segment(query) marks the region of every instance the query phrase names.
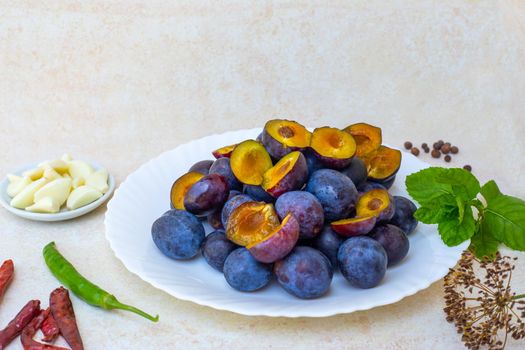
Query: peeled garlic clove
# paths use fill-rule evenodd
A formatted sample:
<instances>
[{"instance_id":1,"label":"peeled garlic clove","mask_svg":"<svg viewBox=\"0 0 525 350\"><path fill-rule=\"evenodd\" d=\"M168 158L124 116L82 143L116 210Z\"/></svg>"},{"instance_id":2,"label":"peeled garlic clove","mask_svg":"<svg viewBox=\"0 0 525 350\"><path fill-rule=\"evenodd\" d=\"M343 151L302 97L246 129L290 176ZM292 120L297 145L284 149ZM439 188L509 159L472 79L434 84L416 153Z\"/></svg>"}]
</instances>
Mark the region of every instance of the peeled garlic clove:
<instances>
[{"instance_id":1,"label":"peeled garlic clove","mask_svg":"<svg viewBox=\"0 0 525 350\"><path fill-rule=\"evenodd\" d=\"M7 178L9 182L10 183L14 183L20 181L24 177L12 174L7 174Z\"/></svg>"},{"instance_id":2,"label":"peeled garlic clove","mask_svg":"<svg viewBox=\"0 0 525 350\"><path fill-rule=\"evenodd\" d=\"M72 178L72 187L76 189L77 188L81 186L85 185L85 179L82 177Z\"/></svg>"},{"instance_id":3,"label":"peeled garlic clove","mask_svg":"<svg viewBox=\"0 0 525 350\"><path fill-rule=\"evenodd\" d=\"M73 160L69 162L69 173L73 178L77 178L81 177L85 179L94 172L93 168L88 163L78 160Z\"/></svg>"},{"instance_id":4,"label":"peeled garlic clove","mask_svg":"<svg viewBox=\"0 0 525 350\"><path fill-rule=\"evenodd\" d=\"M62 174L68 171L69 167L66 161L59 159L55 159L55 160L43 162L44 163L39 164L39 167L43 167L46 165L50 166L52 168L57 172L61 174Z\"/></svg>"},{"instance_id":5,"label":"peeled garlic clove","mask_svg":"<svg viewBox=\"0 0 525 350\"><path fill-rule=\"evenodd\" d=\"M44 164L42 167L44 170L43 177L46 178L51 181L57 179L61 178L61 175L53 168L48 164Z\"/></svg>"},{"instance_id":6,"label":"peeled garlic clove","mask_svg":"<svg viewBox=\"0 0 525 350\"><path fill-rule=\"evenodd\" d=\"M107 192L109 188L108 183L108 173L106 169L100 169L91 174L87 179L86 177L85 185L93 188L101 192L101 193L105 193Z\"/></svg>"},{"instance_id":7,"label":"peeled garlic clove","mask_svg":"<svg viewBox=\"0 0 525 350\"><path fill-rule=\"evenodd\" d=\"M95 189L88 186L80 186L72 191L67 201L67 207L70 211L84 206L100 198L103 194L99 191Z\"/></svg>"},{"instance_id":8,"label":"peeled garlic clove","mask_svg":"<svg viewBox=\"0 0 525 350\"><path fill-rule=\"evenodd\" d=\"M34 194L49 181L45 178L41 178L26 186L26 187L11 200L10 205L16 208L23 209L33 204L34 200Z\"/></svg>"},{"instance_id":9,"label":"peeled garlic clove","mask_svg":"<svg viewBox=\"0 0 525 350\"><path fill-rule=\"evenodd\" d=\"M40 179L43 175L44 170L43 169L39 167L40 168L31 169L26 171L22 173L22 176L26 176L30 177L30 179L34 181Z\"/></svg>"},{"instance_id":10,"label":"peeled garlic clove","mask_svg":"<svg viewBox=\"0 0 525 350\"><path fill-rule=\"evenodd\" d=\"M19 180L16 180L10 183L7 187L7 193L10 197L14 197L17 195L26 187L32 182L30 178L26 176L24 177L20 177Z\"/></svg>"},{"instance_id":11,"label":"peeled garlic clove","mask_svg":"<svg viewBox=\"0 0 525 350\"><path fill-rule=\"evenodd\" d=\"M71 185L71 180L66 178L58 178L48 183L42 187L35 193L34 197L34 201L38 202L46 198L51 198L57 203L59 207L64 203L65 203L70 193Z\"/></svg>"},{"instance_id":12,"label":"peeled garlic clove","mask_svg":"<svg viewBox=\"0 0 525 350\"><path fill-rule=\"evenodd\" d=\"M50 197L44 197L37 201L32 205L28 207L25 208L25 210L33 212L44 213L55 213L59 212L60 208L60 205L56 202L54 198Z\"/></svg>"}]
</instances>

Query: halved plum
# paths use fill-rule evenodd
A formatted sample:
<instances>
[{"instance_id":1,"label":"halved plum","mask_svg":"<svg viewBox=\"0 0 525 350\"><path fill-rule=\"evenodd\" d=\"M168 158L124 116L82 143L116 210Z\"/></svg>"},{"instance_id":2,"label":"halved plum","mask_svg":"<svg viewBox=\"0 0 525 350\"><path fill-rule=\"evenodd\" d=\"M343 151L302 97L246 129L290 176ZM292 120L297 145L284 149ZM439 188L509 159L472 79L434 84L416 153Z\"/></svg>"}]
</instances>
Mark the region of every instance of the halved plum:
<instances>
[{"instance_id":1,"label":"halved plum","mask_svg":"<svg viewBox=\"0 0 525 350\"><path fill-rule=\"evenodd\" d=\"M377 217L377 222L385 222L390 220L393 216L395 212L395 205L392 196L384 189L373 189L363 194L359 199L356 206L356 212L358 217L368 217L373 216Z\"/></svg>"},{"instance_id":2,"label":"halved plum","mask_svg":"<svg viewBox=\"0 0 525 350\"><path fill-rule=\"evenodd\" d=\"M264 173L273 166L270 156L263 145L253 140L247 140L237 145L231 155L230 164L232 170L236 178L244 184L257 185L261 185Z\"/></svg>"},{"instance_id":3,"label":"halved plum","mask_svg":"<svg viewBox=\"0 0 525 350\"><path fill-rule=\"evenodd\" d=\"M400 151L385 146L381 146L376 150L364 157L363 159L367 167L368 174L368 178L375 181L380 180L386 181L395 176L400 167L402 155Z\"/></svg>"},{"instance_id":4,"label":"halved plum","mask_svg":"<svg viewBox=\"0 0 525 350\"><path fill-rule=\"evenodd\" d=\"M170 195L171 208L176 209L184 210L184 198L189 189L198 181L204 176L201 172L192 171L194 172L189 172L179 177L173 184L171 188Z\"/></svg>"},{"instance_id":5,"label":"halved plum","mask_svg":"<svg viewBox=\"0 0 525 350\"><path fill-rule=\"evenodd\" d=\"M268 236L280 225L278 216L275 212L273 205L262 202L256 202L250 201L240 205L232 211L228 219L227 224L226 236L233 242L241 246L246 246L256 241L261 241Z\"/></svg>"},{"instance_id":6,"label":"halved plum","mask_svg":"<svg viewBox=\"0 0 525 350\"><path fill-rule=\"evenodd\" d=\"M272 263L285 257L294 247L299 237L299 224L296 218L292 214L288 214L276 229L261 241L256 241L246 246L254 258L259 261L265 263Z\"/></svg>"},{"instance_id":7,"label":"halved plum","mask_svg":"<svg viewBox=\"0 0 525 350\"><path fill-rule=\"evenodd\" d=\"M310 145L311 133L302 125L297 122L283 119L275 119L267 122L264 128L261 141L266 148L268 152L273 158L278 159L293 151L304 149Z\"/></svg>"},{"instance_id":8,"label":"halved plum","mask_svg":"<svg viewBox=\"0 0 525 350\"><path fill-rule=\"evenodd\" d=\"M298 151L294 151L282 157L277 164L265 172L263 178L262 188L276 198L282 194L289 191L298 190L302 188L308 178L308 170L306 161L304 155Z\"/></svg>"},{"instance_id":9,"label":"halved plum","mask_svg":"<svg viewBox=\"0 0 525 350\"><path fill-rule=\"evenodd\" d=\"M229 194L229 189L227 181L222 175L216 174L210 174L203 177L194 184L190 188L186 193L184 197L184 206L186 210L198 216L206 216L217 210L219 210L226 201Z\"/></svg>"},{"instance_id":10,"label":"halved plum","mask_svg":"<svg viewBox=\"0 0 525 350\"><path fill-rule=\"evenodd\" d=\"M232 144L234 145L230 145L222 147L213 151L212 150L212 154L216 159L223 158L230 158L231 155L237 144Z\"/></svg>"},{"instance_id":11,"label":"halved plum","mask_svg":"<svg viewBox=\"0 0 525 350\"><path fill-rule=\"evenodd\" d=\"M350 237L368 234L374 227L377 220L377 216L366 216L362 217L357 217L346 219L336 221L331 223L331 228L336 232L342 236L346 237Z\"/></svg>"},{"instance_id":12,"label":"halved plum","mask_svg":"<svg viewBox=\"0 0 525 350\"><path fill-rule=\"evenodd\" d=\"M355 154L356 150L356 144L354 138L348 133L336 128L326 127L319 128L316 128L312 134L310 146L314 153L326 167L334 169L342 169L348 166L351 162L352 158Z\"/></svg>"},{"instance_id":13,"label":"halved plum","mask_svg":"<svg viewBox=\"0 0 525 350\"><path fill-rule=\"evenodd\" d=\"M377 150L381 146L382 140L382 133L380 128L371 125L366 123L357 123L351 125L344 129L345 132L349 133L353 136L357 144L356 157L362 157L368 154L373 151Z\"/></svg>"}]
</instances>

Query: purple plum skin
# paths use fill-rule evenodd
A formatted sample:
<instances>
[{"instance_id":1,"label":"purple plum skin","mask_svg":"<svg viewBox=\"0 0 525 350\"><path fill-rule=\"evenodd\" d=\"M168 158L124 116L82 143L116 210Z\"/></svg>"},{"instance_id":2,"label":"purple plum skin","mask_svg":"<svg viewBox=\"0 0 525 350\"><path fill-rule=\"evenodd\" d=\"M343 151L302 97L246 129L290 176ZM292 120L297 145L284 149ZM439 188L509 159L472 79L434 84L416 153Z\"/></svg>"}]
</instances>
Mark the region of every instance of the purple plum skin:
<instances>
[{"instance_id":1,"label":"purple plum skin","mask_svg":"<svg viewBox=\"0 0 525 350\"><path fill-rule=\"evenodd\" d=\"M267 239L253 246L248 249L255 259L264 263L272 263L285 257L294 247L299 237L299 224L297 220L293 215L288 220L280 229Z\"/></svg>"},{"instance_id":2,"label":"purple plum skin","mask_svg":"<svg viewBox=\"0 0 525 350\"><path fill-rule=\"evenodd\" d=\"M393 225L387 224L375 227L370 234L370 236L381 244L385 250L388 258L388 267L398 263L403 260L408 253L410 244L406 234L401 229Z\"/></svg>"},{"instance_id":3,"label":"purple plum skin","mask_svg":"<svg viewBox=\"0 0 525 350\"><path fill-rule=\"evenodd\" d=\"M230 190L238 190L238 191L242 190L242 184L237 179L234 175L231 169L230 162L230 158L223 157L215 160L209 169L209 174L217 174L221 175L225 178L228 183Z\"/></svg>"},{"instance_id":4,"label":"purple plum skin","mask_svg":"<svg viewBox=\"0 0 525 350\"><path fill-rule=\"evenodd\" d=\"M410 235L415 229L417 227L418 221L414 216L414 214L417 208L413 202L409 199L405 197L399 196L394 196L395 207L395 211L394 215L390 221L390 223L398 227L408 235Z\"/></svg>"},{"instance_id":5,"label":"purple plum skin","mask_svg":"<svg viewBox=\"0 0 525 350\"><path fill-rule=\"evenodd\" d=\"M374 179L369 179L369 181L374 182L380 184L387 189L390 189L394 183L396 178L396 174L393 175L385 179L380 180Z\"/></svg>"},{"instance_id":6,"label":"purple plum skin","mask_svg":"<svg viewBox=\"0 0 525 350\"><path fill-rule=\"evenodd\" d=\"M248 202L253 201L253 199L249 196L244 194L240 194L233 197L228 200L225 204L222 209L221 216L221 221L224 228L228 228L227 227L228 220L231 214L234 210L235 209L242 204Z\"/></svg>"},{"instance_id":7,"label":"purple plum skin","mask_svg":"<svg viewBox=\"0 0 525 350\"><path fill-rule=\"evenodd\" d=\"M384 277L386 273L388 259L386 251L378 241L366 236L358 236L347 239L340 247L338 253L338 265L342 274L352 286L365 289L372 288L378 285Z\"/></svg>"},{"instance_id":8,"label":"purple plum skin","mask_svg":"<svg viewBox=\"0 0 525 350\"><path fill-rule=\"evenodd\" d=\"M349 166L341 170L341 172L350 178L356 187L366 181L367 177L367 171L366 167L364 163L360 158L354 157L351 162Z\"/></svg>"},{"instance_id":9,"label":"purple plum skin","mask_svg":"<svg viewBox=\"0 0 525 350\"><path fill-rule=\"evenodd\" d=\"M314 195L319 201L323 207L325 219L330 222L350 217L355 207L358 195L356 188L352 181L346 176L335 170L329 169L321 169L312 174L306 186L306 190Z\"/></svg>"},{"instance_id":10,"label":"purple plum skin","mask_svg":"<svg viewBox=\"0 0 525 350\"><path fill-rule=\"evenodd\" d=\"M357 190L358 190L360 195L373 189L387 189L386 187L379 183L370 181L365 181L357 186Z\"/></svg>"},{"instance_id":11,"label":"purple plum skin","mask_svg":"<svg viewBox=\"0 0 525 350\"><path fill-rule=\"evenodd\" d=\"M216 210L209 214L208 214L206 218L208 223L212 228L216 230L223 229L222 221L221 220L222 208Z\"/></svg>"},{"instance_id":12,"label":"purple plum skin","mask_svg":"<svg viewBox=\"0 0 525 350\"><path fill-rule=\"evenodd\" d=\"M262 143L272 158L273 159L277 160L297 149L297 148L287 146L282 144L282 143L275 139L264 129L262 133L261 140Z\"/></svg>"},{"instance_id":13,"label":"purple plum skin","mask_svg":"<svg viewBox=\"0 0 525 350\"><path fill-rule=\"evenodd\" d=\"M333 276L333 269L331 264L327 257L319 251L310 247L300 246L295 248L288 256L274 264L274 272L280 285L289 293L301 299L312 299L317 298L325 294L329 289Z\"/></svg>"},{"instance_id":14,"label":"purple plum skin","mask_svg":"<svg viewBox=\"0 0 525 350\"><path fill-rule=\"evenodd\" d=\"M282 194L277 200L275 204L276 211L280 219L283 220L288 213L292 213L299 222L300 228L300 238L303 239L313 238L319 234L323 228L324 220L324 214L322 205L315 196L308 192L302 191L292 191Z\"/></svg>"},{"instance_id":15,"label":"purple plum skin","mask_svg":"<svg viewBox=\"0 0 525 350\"><path fill-rule=\"evenodd\" d=\"M319 235L312 240L312 246L322 252L330 261L334 270L337 266L337 254L340 246L344 241L345 239L332 230L330 226L326 225Z\"/></svg>"},{"instance_id":16,"label":"purple plum skin","mask_svg":"<svg viewBox=\"0 0 525 350\"><path fill-rule=\"evenodd\" d=\"M151 232L152 238L155 244L163 254L172 259L181 260L190 259L196 256L199 252L205 236L205 231L201 222L192 214L184 210L173 209L167 212L155 221L152 225Z\"/></svg>"},{"instance_id":17,"label":"purple plum skin","mask_svg":"<svg viewBox=\"0 0 525 350\"><path fill-rule=\"evenodd\" d=\"M310 175L314 173L316 171L325 168L325 167L314 154L313 151L309 147L302 152L305 157L307 163L308 169L308 171Z\"/></svg>"},{"instance_id":18,"label":"purple plum skin","mask_svg":"<svg viewBox=\"0 0 525 350\"><path fill-rule=\"evenodd\" d=\"M184 199L184 206L186 210L198 216L206 216L221 207L227 199L229 194L229 190L227 182L225 178L218 174L210 174L205 176L195 183L187 192Z\"/></svg>"},{"instance_id":19,"label":"purple plum skin","mask_svg":"<svg viewBox=\"0 0 525 350\"><path fill-rule=\"evenodd\" d=\"M256 201L260 201L268 203L274 203L276 199L276 198L271 195L267 192L260 186L254 185L244 185L244 187L243 192L252 198Z\"/></svg>"},{"instance_id":20,"label":"purple plum skin","mask_svg":"<svg viewBox=\"0 0 525 350\"><path fill-rule=\"evenodd\" d=\"M215 162L212 160L202 160L192 165L188 171L189 172L196 172L200 173L204 175L208 175L209 174L209 170L212 165Z\"/></svg>"},{"instance_id":21,"label":"purple plum skin","mask_svg":"<svg viewBox=\"0 0 525 350\"><path fill-rule=\"evenodd\" d=\"M272 275L272 265L262 263L256 260L255 259L246 248L237 248L229 254L225 261L223 268L224 275L227 282L231 287L239 291L246 292L251 292L263 288L270 282Z\"/></svg>"},{"instance_id":22,"label":"purple plum skin","mask_svg":"<svg viewBox=\"0 0 525 350\"><path fill-rule=\"evenodd\" d=\"M209 234L205 239L203 243L202 250L202 254L208 264L215 269L221 272L223 272L224 263L229 254L238 247L234 243L227 239L223 230L218 230Z\"/></svg>"}]
</instances>

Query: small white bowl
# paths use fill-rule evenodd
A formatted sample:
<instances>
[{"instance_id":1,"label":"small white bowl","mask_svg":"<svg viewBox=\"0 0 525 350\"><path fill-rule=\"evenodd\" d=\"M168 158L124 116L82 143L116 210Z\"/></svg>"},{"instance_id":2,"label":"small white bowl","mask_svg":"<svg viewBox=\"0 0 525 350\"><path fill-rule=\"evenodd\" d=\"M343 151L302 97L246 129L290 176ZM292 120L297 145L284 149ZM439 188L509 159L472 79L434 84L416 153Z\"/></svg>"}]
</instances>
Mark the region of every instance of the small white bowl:
<instances>
[{"instance_id":1,"label":"small white bowl","mask_svg":"<svg viewBox=\"0 0 525 350\"><path fill-rule=\"evenodd\" d=\"M11 198L7 193L7 187L9 183L8 179L4 178L0 183L0 204L10 212L26 219L40 221L62 221L72 219L80 216L92 211L104 203L111 195L115 188L115 181L112 175L109 173L108 182L109 189L104 195L95 201L84 206L73 210L68 210L64 205L60 212L51 214L47 213L36 213L12 207L10 204ZM27 170L35 168L39 165L35 164L31 164L20 169L14 174L18 175ZM90 163L96 171L97 170L103 168L99 164L91 162Z\"/></svg>"}]
</instances>

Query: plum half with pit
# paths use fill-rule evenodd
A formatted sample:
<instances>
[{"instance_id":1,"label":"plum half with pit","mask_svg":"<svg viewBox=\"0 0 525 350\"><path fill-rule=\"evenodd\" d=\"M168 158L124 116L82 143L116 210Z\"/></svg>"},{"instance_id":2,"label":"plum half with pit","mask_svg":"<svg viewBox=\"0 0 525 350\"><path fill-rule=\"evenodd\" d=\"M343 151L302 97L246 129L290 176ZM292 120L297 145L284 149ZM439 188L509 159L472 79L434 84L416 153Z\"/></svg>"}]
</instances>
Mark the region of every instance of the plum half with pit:
<instances>
[{"instance_id":1,"label":"plum half with pit","mask_svg":"<svg viewBox=\"0 0 525 350\"><path fill-rule=\"evenodd\" d=\"M269 120L265 125L261 138L261 140L268 152L273 158L278 160L293 151L304 149L310 145L311 133L303 126L297 122L281 119Z\"/></svg>"},{"instance_id":2,"label":"plum half with pit","mask_svg":"<svg viewBox=\"0 0 525 350\"><path fill-rule=\"evenodd\" d=\"M388 260L387 254L384 248L378 241L366 236L359 236L347 239L340 247L338 253L338 265L342 274L351 285L356 287L365 289L372 288L378 285L384 277L386 272Z\"/></svg>"},{"instance_id":3,"label":"plum half with pit","mask_svg":"<svg viewBox=\"0 0 525 350\"><path fill-rule=\"evenodd\" d=\"M333 269L331 264L327 257L319 251L310 247L300 246L295 248L288 256L274 264L274 273L281 287L291 294L302 299L310 299L317 298L325 294L329 289L333 276Z\"/></svg>"},{"instance_id":4,"label":"plum half with pit","mask_svg":"<svg viewBox=\"0 0 525 350\"><path fill-rule=\"evenodd\" d=\"M388 266L394 265L404 259L409 250L409 241L405 233L401 229L393 225L387 224L378 226L370 233L370 237L374 239L380 243L386 251L388 259Z\"/></svg>"},{"instance_id":5,"label":"plum half with pit","mask_svg":"<svg viewBox=\"0 0 525 350\"><path fill-rule=\"evenodd\" d=\"M417 209L416 205L409 199L405 197L401 196L394 196L395 210L394 215L390 221L390 223L394 225L399 227L405 234L410 235L415 229L419 221L414 217L414 214Z\"/></svg>"},{"instance_id":6,"label":"plum half with pit","mask_svg":"<svg viewBox=\"0 0 525 350\"><path fill-rule=\"evenodd\" d=\"M330 261L334 269L337 267L337 255L340 245L346 240L338 234L328 225L324 227L324 228L319 235L312 240L312 246L322 252Z\"/></svg>"},{"instance_id":7,"label":"plum half with pit","mask_svg":"<svg viewBox=\"0 0 525 350\"><path fill-rule=\"evenodd\" d=\"M223 230L218 230L209 234L205 239L202 248L202 254L208 264L215 269L221 272L223 272L224 263L229 254L239 246L236 245L227 239Z\"/></svg>"},{"instance_id":8,"label":"plum half with pit","mask_svg":"<svg viewBox=\"0 0 525 350\"><path fill-rule=\"evenodd\" d=\"M377 217L377 222L379 223L388 222L393 217L395 210L395 206L393 198L386 189L373 189L363 194L359 199L356 206L356 210L357 216L363 218L372 216Z\"/></svg>"},{"instance_id":9,"label":"plum half with pit","mask_svg":"<svg viewBox=\"0 0 525 350\"><path fill-rule=\"evenodd\" d=\"M312 193L319 201L323 207L325 219L330 222L350 217L350 215L354 209L358 194L355 186L351 180L346 176L335 170L329 169L322 169L313 173L307 183L306 187L306 191Z\"/></svg>"},{"instance_id":10,"label":"plum half with pit","mask_svg":"<svg viewBox=\"0 0 525 350\"><path fill-rule=\"evenodd\" d=\"M173 209L163 215L152 223L151 233L154 243L163 254L172 259L188 259L192 258L198 254L200 250L202 242L205 237L205 231L201 222L192 214L184 210Z\"/></svg>"},{"instance_id":11,"label":"plum half with pit","mask_svg":"<svg viewBox=\"0 0 525 350\"><path fill-rule=\"evenodd\" d=\"M275 203L275 209L280 218L283 219L291 212L299 222L300 228L300 239L306 239L315 237L321 232L324 222L324 214L322 205L315 196L308 192L302 191L290 191L280 196Z\"/></svg>"},{"instance_id":12,"label":"plum half with pit","mask_svg":"<svg viewBox=\"0 0 525 350\"><path fill-rule=\"evenodd\" d=\"M222 176L218 174L208 174L195 183L186 193L184 199L184 206L186 210L198 216L206 216L216 210L217 210L224 204L228 197L229 193L229 188L226 179Z\"/></svg>"},{"instance_id":13,"label":"plum half with pit","mask_svg":"<svg viewBox=\"0 0 525 350\"><path fill-rule=\"evenodd\" d=\"M224 263L223 268L223 273L228 284L233 288L239 291L246 292L251 292L262 288L270 282L272 275L272 265L259 262L260 261L255 260L248 250L244 248L237 248L229 254Z\"/></svg>"}]
</instances>

